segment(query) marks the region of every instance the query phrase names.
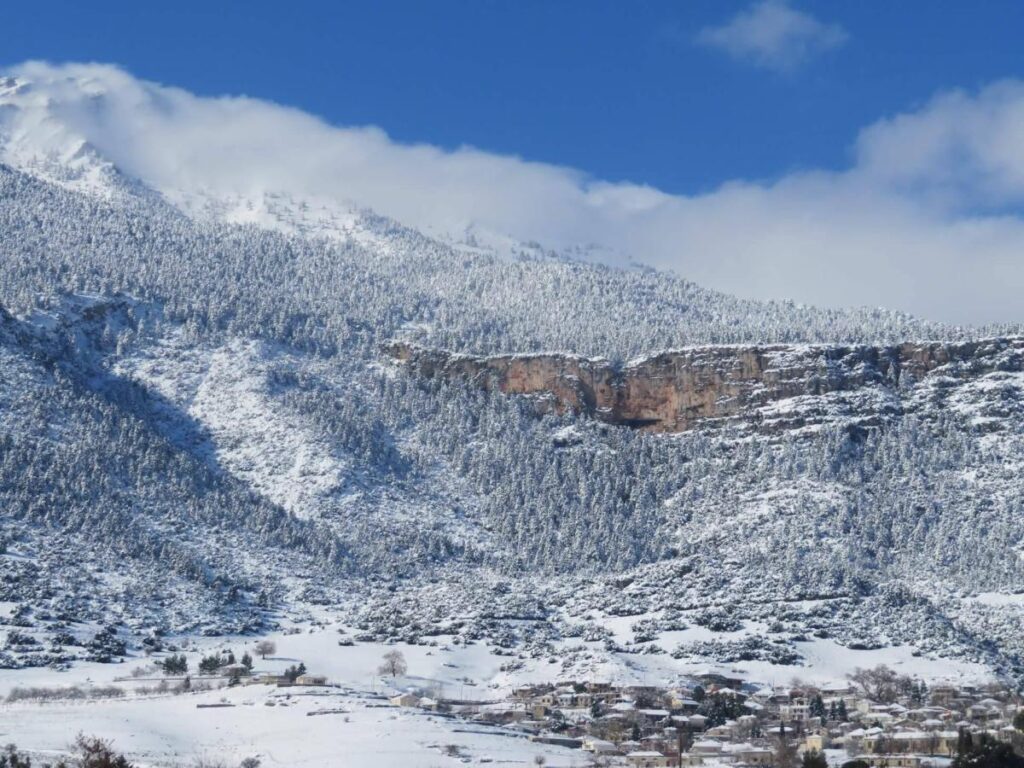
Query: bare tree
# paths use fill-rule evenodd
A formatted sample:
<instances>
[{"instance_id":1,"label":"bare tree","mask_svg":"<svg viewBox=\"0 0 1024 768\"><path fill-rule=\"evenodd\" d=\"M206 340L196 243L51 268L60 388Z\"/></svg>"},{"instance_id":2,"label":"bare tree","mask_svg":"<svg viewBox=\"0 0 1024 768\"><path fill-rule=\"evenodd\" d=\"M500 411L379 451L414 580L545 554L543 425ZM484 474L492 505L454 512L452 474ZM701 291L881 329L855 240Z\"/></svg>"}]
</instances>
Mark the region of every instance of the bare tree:
<instances>
[{"instance_id":1,"label":"bare tree","mask_svg":"<svg viewBox=\"0 0 1024 768\"><path fill-rule=\"evenodd\" d=\"M892 703L896 701L900 693L912 682L909 677L901 676L885 665L880 665L872 669L857 668L853 673L849 675L849 679L862 690L865 696L880 703Z\"/></svg>"},{"instance_id":2,"label":"bare tree","mask_svg":"<svg viewBox=\"0 0 1024 768\"><path fill-rule=\"evenodd\" d=\"M273 641L267 640L261 640L256 643L254 647L255 652L263 659L266 659L268 655L274 654L277 650L276 645Z\"/></svg>"},{"instance_id":3,"label":"bare tree","mask_svg":"<svg viewBox=\"0 0 1024 768\"><path fill-rule=\"evenodd\" d=\"M386 653L383 658L383 662L378 669L378 673L384 675L390 675L393 679L401 675L405 675L407 671L407 665L403 654L397 650L393 650Z\"/></svg>"}]
</instances>

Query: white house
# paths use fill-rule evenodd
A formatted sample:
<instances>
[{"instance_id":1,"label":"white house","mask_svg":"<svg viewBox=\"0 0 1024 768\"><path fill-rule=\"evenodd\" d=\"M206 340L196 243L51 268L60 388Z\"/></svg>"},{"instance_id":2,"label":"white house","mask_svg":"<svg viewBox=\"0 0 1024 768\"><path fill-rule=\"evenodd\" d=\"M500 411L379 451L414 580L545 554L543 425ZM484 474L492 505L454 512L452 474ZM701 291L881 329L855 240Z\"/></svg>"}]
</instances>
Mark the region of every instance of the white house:
<instances>
[{"instance_id":1,"label":"white house","mask_svg":"<svg viewBox=\"0 0 1024 768\"><path fill-rule=\"evenodd\" d=\"M626 763L633 768L667 768L671 765L671 761L669 757L658 752L654 751L633 751L626 755Z\"/></svg>"}]
</instances>

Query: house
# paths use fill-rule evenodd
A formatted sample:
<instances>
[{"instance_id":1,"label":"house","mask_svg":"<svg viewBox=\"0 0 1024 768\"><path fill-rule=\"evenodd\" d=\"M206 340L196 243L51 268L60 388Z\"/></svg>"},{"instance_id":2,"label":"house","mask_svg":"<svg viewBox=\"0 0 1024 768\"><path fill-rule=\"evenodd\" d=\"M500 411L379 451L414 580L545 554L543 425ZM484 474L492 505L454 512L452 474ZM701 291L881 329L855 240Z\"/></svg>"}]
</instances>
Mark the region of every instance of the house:
<instances>
[{"instance_id":1,"label":"house","mask_svg":"<svg viewBox=\"0 0 1024 768\"><path fill-rule=\"evenodd\" d=\"M753 712L761 712L765 711L765 706L752 699L749 699L743 702L743 706Z\"/></svg>"},{"instance_id":2,"label":"house","mask_svg":"<svg viewBox=\"0 0 1024 768\"><path fill-rule=\"evenodd\" d=\"M512 698L517 701L529 701L549 691L551 686L537 685L525 685L514 688L512 692Z\"/></svg>"},{"instance_id":3,"label":"house","mask_svg":"<svg viewBox=\"0 0 1024 768\"><path fill-rule=\"evenodd\" d=\"M604 704L610 704L620 699L617 691L613 690L608 690L606 691L590 691L588 692L594 702L598 702Z\"/></svg>"},{"instance_id":4,"label":"house","mask_svg":"<svg viewBox=\"0 0 1024 768\"><path fill-rule=\"evenodd\" d=\"M635 700L642 699L656 700L660 698L661 694L661 689L656 686L650 685L630 685L624 689L626 694Z\"/></svg>"},{"instance_id":5,"label":"house","mask_svg":"<svg viewBox=\"0 0 1024 768\"><path fill-rule=\"evenodd\" d=\"M591 752L597 755L609 755L618 754L618 747L612 742L600 739L590 736L583 737L582 748L585 751Z\"/></svg>"},{"instance_id":6,"label":"house","mask_svg":"<svg viewBox=\"0 0 1024 768\"><path fill-rule=\"evenodd\" d=\"M704 756L716 756L721 754L723 745L720 741L713 739L704 739L694 743L691 748L692 753Z\"/></svg>"},{"instance_id":7,"label":"house","mask_svg":"<svg viewBox=\"0 0 1024 768\"><path fill-rule=\"evenodd\" d=\"M592 704L594 700L593 696L589 693L584 692L580 693L573 690L559 693L556 700L559 707L566 709L580 709L589 708Z\"/></svg>"},{"instance_id":8,"label":"house","mask_svg":"<svg viewBox=\"0 0 1024 768\"><path fill-rule=\"evenodd\" d=\"M731 720L721 725L710 728L705 731L705 735L710 738L714 738L718 739L732 737L737 722Z\"/></svg>"},{"instance_id":9,"label":"house","mask_svg":"<svg viewBox=\"0 0 1024 768\"><path fill-rule=\"evenodd\" d=\"M995 706L989 703L995 700L987 699L970 706L967 711L969 717L976 720L988 720L1001 718L1002 714L1002 706L999 702L995 702Z\"/></svg>"},{"instance_id":10,"label":"house","mask_svg":"<svg viewBox=\"0 0 1024 768\"><path fill-rule=\"evenodd\" d=\"M557 706L559 695L565 691L549 691L540 696L535 701L535 703L550 708Z\"/></svg>"},{"instance_id":11,"label":"house","mask_svg":"<svg viewBox=\"0 0 1024 768\"><path fill-rule=\"evenodd\" d=\"M952 756L956 751L959 735L958 731L946 730L933 732L933 735L938 737L939 740L935 752L938 754Z\"/></svg>"},{"instance_id":12,"label":"house","mask_svg":"<svg viewBox=\"0 0 1024 768\"><path fill-rule=\"evenodd\" d=\"M798 696L792 698L787 702L780 703L778 709L780 717L784 720L798 722L803 722L807 720L809 715L809 703L807 699L803 697Z\"/></svg>"},{"instance_id":13,"label":"house","mask_svg":"<svg viewBox=\"0 0 1024 768\"><path fill-rule=\"evenodd\" d=\"M292 681L287 677L283 675L263 674L253 679L256 682L269 685L286 686L292 685Z\"/></svg>"},{"instance_id":14,"label":"house","mask_svg":"<svg viewBox=\"0 0 1024 768\"><path fill-rule=\"evenodd\" d=\"M775 758L773 751L763 747L756 747L747 743L728 745L727 749L723 747L722 760L727 759L739 764L753 766L766 766L774 764Z\"/></svg>"},{"instance_id":15,"label":"house","mask_svg":"<svg viewBox=\"0 0 1024 768\"><path fill-rule=\"evenodd\" d=\"M812 750L821 752L829 747L831 743L831 739L827 731L822 730L814 733L807 734L804 741L804 749L809 751Z\"/></svg>"},{"instance_id":16,"label":"house","mask_svg":"<svg viewBox=\"0 0 1024 768\"><path fill-rule=\"evenodd\" d=\"M673 740L666 739L663 734L661 736L655 735L647 736L641 739L640 750L655 751L665 755L673 755L678 753L677 747L677 743Z\"/></svg>"},{"instance_id":17,"label":"house","mask_svg":"<svg viewBox=\"0 0 1024 768\"><path fill-rule=\"evenodd\" d=\"M668 768L671 764L669 757L655 751L634 751L626 754L626 763L633 768Z\"/></svg>"},{"instance_id":18,"label":"house","mask_svg":"<svg viewBox=\"0 0 1024 768\"><path fill-rule=\"evenodd\" d=\"M696 679L707 689L718 689L726 687L737 689L741 688L744 682L743 678L735 676L709 672L695 674Z\"/></svg>"},{"instance_id":19,"label":"house","mask_svg":"<svg viewBox=\"0 0 1024 768\"><path fill-rule=\"evenodd\" d=\"M694 713L699 708L700 703L690 697L685 693L681 691L675 691L669 694L669 704L672 709L688 713Z\"/></svg>"},{"instance_id":20,"label":"house","mask_svg":"<svg viewBox=\"0 0 1024 768\"><path fill-rule=\"evenodd\" d=\"M648 722L657 722L669 718L670 714L667 710L661 709L641 709L637 711L638 719Z\"/></svg>"},{"instance_id":21,"label":"house","mask_svg":"<svg viewBox=\"0 0 1024 768\"><path fill-rule=\"evenodd\" d=\"M705 727L708 719L704 716L697 713L686 718L690 728L696 731L702 731Z\"/></svg>"},{"instance_id":22,"label":"house","mask_svg":"<svg viewBox=\"0 0 1024 768\"><path fill-rule=\"evenodd\" d=\"M949 755L956 749L957 733L949 731L900 731L889 733L882 732L870 733L863 738L864 749L871 752L879 751L889 754L902 754L917 753L929 755Z\"/></svg>"},{"instance_id":23,"label":"house","mask_svg":"<svg viewBox=\"0 0 1024 768\"><path fill-rule=\"evenodd\" d=\"M754 715L741 715L736 722L735 732L744 733L751 733L758 725L758 718Z\"/></svg>"},{"instance_id":24,"label":"house","mask_svg":"<svg viewBox=\"0 0 1024 768\"><path fill-rule=\"evenodd\" d=\"M414 707L420 704L420 697L410 692L406 692L389 698L389 703L394 706L405 707Z\"/></svg>"},{"instance_id":25,"label":"house","mask_svg":"<svg viewBox=\"0 0 1024 768\"><path fill-rule=\"evenodd\" d=\"M934 685L929 692L929 700L931 704L936 705L948 706L958 696L959 692L955 686L947 685Z\"/></svg>"},{"instance_id":26,"label":"house","mask_svg":"<svg viewBox=\"0 0 1024 768\"><path fill-rule=\"evenodd\" d=\"M323 675L308 674L298 675L295 681L296 684L302 686L322 686L327 684L327 678Z\"/></svg>"},{"instance_id":27,"label":"house","mask_svg":"<svg viewBox=\"0 0 1024 768\"><path fill-rule=\"evenodd\" d=\"M870 754L858 755L856 759L864 761L874 768L921 768L922 762L922 758L917 755L881 754L882 755Z\"/></svg>"}]
</instances>

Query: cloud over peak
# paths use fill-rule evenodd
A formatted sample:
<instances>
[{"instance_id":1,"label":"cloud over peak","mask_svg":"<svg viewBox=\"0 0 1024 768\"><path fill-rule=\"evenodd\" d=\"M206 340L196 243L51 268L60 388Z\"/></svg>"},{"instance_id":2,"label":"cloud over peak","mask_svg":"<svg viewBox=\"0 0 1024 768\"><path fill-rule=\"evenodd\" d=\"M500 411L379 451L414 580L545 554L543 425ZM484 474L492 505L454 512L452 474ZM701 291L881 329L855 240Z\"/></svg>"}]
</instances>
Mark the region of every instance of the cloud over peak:
<instances>
[{"instance_id":1,"label":"cloud over peak","mask_svg":"<svg viewBox=\"0 0 1024 768\"><path fill-rule=\"evenodd\" d=\"M722 51L734 58L777 71L791 71L817 55L842 46L849 36L840 25L823 23L808 14L796 10L783 0L763 0L738 14L721 26L706 27L699 32L697 39L699 43Z\"/></svg>"},{"instance_id":2,"label":"cloud over peak","mask_svg":"<svg viewBox=\"0 0 1024 768\"><path fill-rule=\"evenodd\" d=\"M860 131L849 168L791 173L769 183L735 179L704 195L675 195L637 184L604 182L575 170L467 148L453 151L395 142L377 127L336 127L301 111L250 98L208 98L138 79L112 66L32 64L14 68L17 86L0 84L0 161L23 167L37 156L57 153L64 163L84 141L122 171L173 199L182 192L222 199L257 198L266 193L364 206L428 233L464 233L468 228L557 249L595 243L606 258L636 261L671 270L704 285L745 297L791 299L827 306L883 305L950 322L1022 322L1020 297L1024 292L1024 83L1006 80L974 92L942 92L921 108L881 120Z\"/></svg>"}]
</instances>

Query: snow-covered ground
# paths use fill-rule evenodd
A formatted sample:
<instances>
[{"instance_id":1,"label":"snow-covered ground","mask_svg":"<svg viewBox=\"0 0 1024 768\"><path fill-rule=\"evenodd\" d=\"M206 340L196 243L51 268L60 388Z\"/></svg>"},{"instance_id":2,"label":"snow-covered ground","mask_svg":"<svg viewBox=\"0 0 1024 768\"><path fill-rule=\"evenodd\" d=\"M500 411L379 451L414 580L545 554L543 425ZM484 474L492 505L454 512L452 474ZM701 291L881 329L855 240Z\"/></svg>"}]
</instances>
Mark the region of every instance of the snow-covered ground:
<instances>
[{"instance_id":1,"label":"snow-covered ground","mask_svg":"<svg viewBox=\"0 0 1024 768\"><path fill-rule=\"evenodd\" d=\"M209 436L216 461L230 473L250 483L261 493L300 517L307 516L317 505L320 499L341 487L346 467L345 458L298 420L283 413L268 393L268 369L273 353L257 342L235 341L219 349L190 348L178 335L173 341L160 347L160 353L125 360L117 370L138 380L187 413Z\"/></svg>"},{"instance_id":2,"label":"snow-covered ground","mask_svg":"<svg viewBox=\"0 0 1024 768\"><path fill-rule=\"evenodd\" d=\"M413 686L446 697L498 701L503 691L485 684L497 679L501 658L491 655L483 645L448 650L419 646L398 646L408 661L409 675L390 682L375 672L389 646L373 644L338 647L334 628L310 633L273 635L279 651L268 660L256 660L256 672L280 671L302 659L313 673L326 674L333 687L282 687L251 685L182 694L133 693L138 687L156 685L153 677L129 678L131 668L149 664L143 657L112 665L84 663L62 672L42 668L0 671L0 692L5 698L13 688L32 686L58 687L116 685L128 692L124 699L39 704L26 702L0 704L0 740L45 755L64 751L78 732L113 740L115 748L143 764L155 766L188 765L199 757L234 765L246 757L258 756L264 766L441 766L461 763L532 764L535 755L545 755L549 766L583 765L581 752L531 742L521 734L422 711L389 706L386 696ZM253 639L205 640L187 654L193 671L201 655L219 647L231 647L240 655ZM451 744L459 749L448 755Z\"/></svg>"},{"instance_id":3,"label":"snow-covered ground","mask_svg":"<svg viewBox=\"0 0 1024 768\"><path fill-rule=\"evenodd\" d=\"M392 707L382 700L359 693L313 688L280 689L256 685L210 692L96 703L4 705L0 737L37 752L55 754L62 752L78 733L99 734L112 741L115 748L143 764L153 766L191 765L197 757L236 765L246 757L257 756L263 766L403 766L427 768L461 763L532 764L534 755L543 754L551 766L583 765L581 752L537 744L510 732L448 719L414 709ZM458 747L458 756L444 754L449 744ZM231 706L198 708L217 703Z\"/></svg>"},{"instance_id":4,"label":"snow-covered ground","mask_svg":"<svg viewBox=\"0 0 1024 768\"><path fill-rule=\"evenodd\" d=\"M137 688L155 686L154 672L138 678L130 677L132 668L148 667L150 660L134 657L121 664L80 663L65 672L42 668L0 671L0 695L6 697L14 687L40 686L53 687L116 685L127 691L123 699L45 703L0 703L0 739L40 753L55 754L64 750L78 732L102 736L145 766L189 765L197 756L234 765L248 756L258 756L264 766L445 766L462 762L531 765L535 755L544 755L549 766L585 765L586 753L529 741L518 733L423 711L389 706L386 696L412 688L441 697L482 702L504 701L513 686L526 682L551 682L565 677L560 666L535 659L513 674L500 670L509 657L494 655L486 644L456 646L439 637L437 646L365 643L339 647L339 626L297 630L298 626L270 636L278 648L272 658L256 660L256 672L277 672L302 660L312 673L325 675L332 687L278 687L258 684L187 693L137 693ZM839 647L832 640L815 640L800 647L808 663L803 667L781 667L759 662L730 665L709 665L661 655L611 654L603 665L592 669L590 679L667 685L689 673L716 671L740 672L754 682L782 684L795 677L821 682L838 682L856 667L887 663L901 672L934 680L985 680L989 673L978 665L914 658L908 647L856 652ZM194 641L186 655L193 671L202 655L223 648L253 652L251 638L204 638ZM408 675L391 681L376 672L385 651L399 649L408 663ZM682 631L680 639L696 639L708 630L697 628ZM455 755L447 754L448 745L456 745Z\"/></svg>"}]
</instances>

